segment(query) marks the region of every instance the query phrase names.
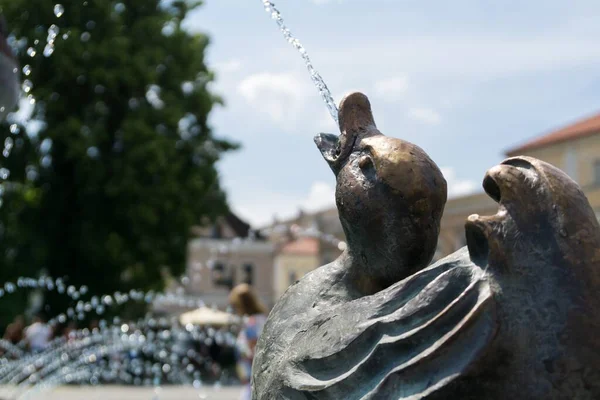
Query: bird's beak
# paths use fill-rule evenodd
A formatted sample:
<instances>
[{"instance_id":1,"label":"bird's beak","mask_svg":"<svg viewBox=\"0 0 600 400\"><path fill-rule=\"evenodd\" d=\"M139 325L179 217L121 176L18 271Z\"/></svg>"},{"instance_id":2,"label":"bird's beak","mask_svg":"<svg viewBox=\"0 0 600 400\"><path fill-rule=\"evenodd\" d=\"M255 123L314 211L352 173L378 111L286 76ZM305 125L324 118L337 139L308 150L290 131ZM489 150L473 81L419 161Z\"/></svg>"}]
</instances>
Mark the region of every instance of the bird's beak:
<instances>
[{"instance_id":1,"label":"bird's beak","mask_svg":"<svg viewBox=\"0 0 600 400\"><path fill-rule=\"evenodd\" d=\"M332 166L337 157L335 152L339 152L340 148L340 141L338 136L334 134L324 133L320 133L314 137L314 141L326 162L331 166Z\"/></svg>"},{"instance_id":2,"label":"bird's beak","mask_svg":"<svg viewBox=\"0 0 600 400\"><path fill-rule=\"evenodd\" d=\"M370 103L367 97L361 93L351 93L344 98L340 103L339 110L339 126L341 134L338 136L331 134L322 133L313 138L316 144L324 158L335 173L340 169L344 162L362 138L376 134L381 134L377 129L372 115Z\"/></svg>"}]
</instances>

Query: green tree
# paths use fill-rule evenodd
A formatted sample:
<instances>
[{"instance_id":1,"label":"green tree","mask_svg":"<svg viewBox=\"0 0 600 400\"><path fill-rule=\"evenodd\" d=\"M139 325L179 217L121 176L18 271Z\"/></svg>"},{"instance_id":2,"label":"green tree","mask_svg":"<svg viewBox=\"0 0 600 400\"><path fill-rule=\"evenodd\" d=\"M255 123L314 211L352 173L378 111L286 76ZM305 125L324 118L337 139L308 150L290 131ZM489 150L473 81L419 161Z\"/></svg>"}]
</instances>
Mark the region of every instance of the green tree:
<instances>
[{"instance_id":1,"label":"green tree","mask_svg":"<svg viewBox=\"0 0 600 400\"><path fill-rule=\"evenodd\" d=\"M146 0L84 0L64 3L64 15L57 18L54 0L0 0L0 7L14 34L11 42L16 45L23 73L25 96L31 95L35 102L33 117L37 122L22 126L14 115L0 127L1 141L12 140L13 146L9 156L2 159L0 166L10 169L10 178L2 184L0 216L0 277L5 281L20 275L35 275L43 271L54 278L65 277L68 284L88 286L90 295L137 289L162 289L161 271L166 267L175 277L184 271L187 241L191 226L206 217L211 218L227 211L226 198L220 187L215 165L224 152L237 148L237 144L214 137L207 122L208 114L221 100L207 89L214 76L205 64L204 56L209 40L205 35L193 35L182 28L181 23L189 11L198 6L199 2ZM67 307L66 296L49 293L50 313L62 312Z\"/></svg>"}]
</instances>

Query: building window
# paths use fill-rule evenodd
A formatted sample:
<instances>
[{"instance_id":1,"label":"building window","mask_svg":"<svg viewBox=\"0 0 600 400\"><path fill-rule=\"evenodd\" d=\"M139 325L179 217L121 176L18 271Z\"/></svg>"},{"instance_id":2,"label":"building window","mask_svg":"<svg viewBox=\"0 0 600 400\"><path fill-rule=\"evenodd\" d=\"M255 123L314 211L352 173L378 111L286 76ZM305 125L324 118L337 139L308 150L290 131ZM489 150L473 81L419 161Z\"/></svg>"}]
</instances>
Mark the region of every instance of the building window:
<instances>
[{"instance_id":1,"label":"building window","mask_svg":"<svg viewBox=\"0 0 600 400\"><path fill-rule=\"evenodd\" d=\"M253 271L254 267L252 263L247 263L243 265L242 272L243 276L242 277L242 282L251 285L253 284Z\"/></svg>"},{"instance_id":2,"label":"building window","mask_svg":"<svg viewBox=\"0 0 600 400\"><path fill-rule=\"evenodd\" d=\"M212 281L215 286L221 286L226 287L230 289L233 287L235 280L235 268L226 268L225 264L221 262L217 261L214 265L212 269Z\"/></svg>"},{"instance_id":3,"label":"building window","mask_svg":"<svg viewBox=\"0 0 600 400\"><path fill-rule=\"evenodd\" d=\"M593 177L594 181L594 185L599 186L600 186L600 160L596 160L594 164L594 168L593 172L594 176Z\"/></svg>"}]
</instances>

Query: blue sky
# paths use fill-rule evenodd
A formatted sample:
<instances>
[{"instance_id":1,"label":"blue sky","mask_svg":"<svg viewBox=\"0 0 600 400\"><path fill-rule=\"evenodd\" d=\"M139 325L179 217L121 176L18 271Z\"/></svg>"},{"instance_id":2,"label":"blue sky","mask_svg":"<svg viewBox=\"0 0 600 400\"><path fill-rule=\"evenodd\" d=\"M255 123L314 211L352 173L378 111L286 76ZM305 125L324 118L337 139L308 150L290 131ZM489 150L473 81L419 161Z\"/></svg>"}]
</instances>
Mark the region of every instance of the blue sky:
<instances>
[{"instance_id":1,"label":"blue sky","mask_svg":"<svg viewBox=\"0 0 600 400\"><path fill-rule=\"evenodd\" d=\"M377 125L384 134L410 141L424 148L445 172L451 197L479 190L484 171L502 160L505 149L600 110L600 3L596 0L567 1L547 0L505 0L501 2L485 0L427 1L403 0L282 0L275 2L292 32L303 44L338 102L347 93L358 89L370 97ZM216 134L242 142L243 149L226 157L219 166L233 211L257 226L268 222L277 214L280 218L295 215L299 207L311 211L333 205L334 178L311 139L318 132L339 132L309 77L299 54L283 39L274 21L264 11L261 0L208 0L185 21L190 30L210 34L212 41L207 60L218 76L213 90L225 97L226 106L215 111L210 120Z\"/></svg>"}]
</instances>

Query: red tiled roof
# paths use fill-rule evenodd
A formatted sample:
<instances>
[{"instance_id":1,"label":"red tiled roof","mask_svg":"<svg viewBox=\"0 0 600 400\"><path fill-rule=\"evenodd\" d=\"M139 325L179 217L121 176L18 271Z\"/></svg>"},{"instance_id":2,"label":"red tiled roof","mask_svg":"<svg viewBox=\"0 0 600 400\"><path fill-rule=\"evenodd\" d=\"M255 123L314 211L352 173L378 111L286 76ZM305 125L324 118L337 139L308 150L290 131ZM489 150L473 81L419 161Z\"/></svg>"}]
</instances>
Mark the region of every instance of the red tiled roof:
<instances>
[{"instance_id":1,"label":"red tiled roof","mask_svg":"<svg viewBox=\"0 0 600 400\"><path fill-rule=\"evenodd\" d=\"M545 135L538 137L510 150L506 151L506 155L509 156L526 151L543 147L554 144L587 136L596 133L600 133L600 113L582 120Z\"/></svg>"},{"instance_id":2,"label":"red tiled roof","mask_svg":"<svg viewBox=\"0 0 600 400\"><path fill-rule=\"evenodd\" d=\"M281 253L286 254L316 255L319 253L319 240L315 238L306 237L304 238L300 238L296 240L290 242L284 245L281 249Z\"/></svg>"}]
</instances>

